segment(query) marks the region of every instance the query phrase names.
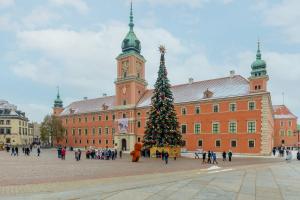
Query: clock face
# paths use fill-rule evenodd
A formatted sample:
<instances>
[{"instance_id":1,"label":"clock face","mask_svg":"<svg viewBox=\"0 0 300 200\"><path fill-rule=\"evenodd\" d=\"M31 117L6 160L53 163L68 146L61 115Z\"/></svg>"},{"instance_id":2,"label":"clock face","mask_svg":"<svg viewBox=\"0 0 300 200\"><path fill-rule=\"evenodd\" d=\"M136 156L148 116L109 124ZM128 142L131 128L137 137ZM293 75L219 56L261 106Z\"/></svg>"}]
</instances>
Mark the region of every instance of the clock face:
<instances>
[{"instance_id":1,"label":"clock face","mask_svg":"<svg viewBox=\"0 0 300 200\"><path fill-rule=\"evenodd\" d=\"M122 90L123 94L126 94L126 87L124 86Z\"/></svg>"}]
</instances>

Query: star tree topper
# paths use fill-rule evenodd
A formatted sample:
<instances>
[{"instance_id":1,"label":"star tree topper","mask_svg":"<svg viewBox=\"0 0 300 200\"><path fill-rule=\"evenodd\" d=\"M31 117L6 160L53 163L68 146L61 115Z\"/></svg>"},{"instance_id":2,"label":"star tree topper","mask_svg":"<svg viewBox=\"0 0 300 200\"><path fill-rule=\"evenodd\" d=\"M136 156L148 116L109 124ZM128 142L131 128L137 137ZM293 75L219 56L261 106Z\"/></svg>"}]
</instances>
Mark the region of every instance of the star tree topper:
<instances>
[{"instance_id":1,"label":"star tree topper","mask_svg":"<svg viewBox=\"0 0 300 200\"><path fill-rule=\"evenodd\" d=\"M159 48L159 50L161 54L165 54L166 50L165 46L164 45L160 45Z\"/></svg>"}]
</instances>

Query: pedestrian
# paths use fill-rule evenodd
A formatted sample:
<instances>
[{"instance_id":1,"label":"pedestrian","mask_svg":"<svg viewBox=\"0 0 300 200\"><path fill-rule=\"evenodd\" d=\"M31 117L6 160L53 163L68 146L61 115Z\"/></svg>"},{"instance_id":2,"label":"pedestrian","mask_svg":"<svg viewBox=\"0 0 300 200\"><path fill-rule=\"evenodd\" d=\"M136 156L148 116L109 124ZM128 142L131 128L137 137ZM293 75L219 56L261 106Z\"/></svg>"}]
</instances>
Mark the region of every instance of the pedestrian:
<instances>
[{"instance_id":1,"label":"pedestrian","mask_svg":"<svg viewBox=\"0 0 300 200\"><path fill-rule=\"evenodd\" d=\"M211 164L211 155L212 157L211 151L208 151L208 158L207 163L210 164Z\"/></svg>"},{"instance_id":2,"label":"pedestrian","mask_svg":"<svg viewBox=\"0 0 300 200\"><path fill-rule=\"evenodd\" d=\"M120 160L122 157L122 149L121 151L120 149L119 154Z\"/></svg>"},{"instance_id":3,"label":"pedestrian","mask_svg":"<svg viewBox=\"0 0 300 200\"><path fill-rule=\"evenodd\" d=\"M15 149L15 153L18 157L18 146L16 146Z\"/></svg>"},{"instance_id":4,"label":"pedestrian","mask_svg":"<svg viewBox=\"0 0 300 200\"><path fill-rule=\"evenodd\" d=\"M117 157L117 149L114 150L115 156L116 159Z\"/></svg>"},{"instance_id":5,"label":"pedestrian","mask_svg":"<svg viewBox=\"0 0 300 200\"><path fill-rule=\"evenodd\" d=\"M222 154L223 160L224 161L226 161L226 152L224 150Z\"/></svg>"},{"instance_id":6,"label":"pedestrian","mask_svg":"<svg viewBox=\"0 0 300 200\"><path fill-rule=\"evenodd\" d=\"M231 162L232 157L232 153L230 149L228 153L229 162Z\"/></svg>"},{"instance_id":7,"label":"pedestrian","mask_svg":"<svg viewBox=\"0 0 300 200\"><path fill-rule=\"evenodd\" d=\"M275 156L276 152L276 148L274 146L272 152L273 152L273 156Z\"/></svg>"},{"instance_id":8,"label":"pedestrian","mask_svg":"<svg viewBox=\"0 0 300 200\"><path fill-rule=\"evenodd\" d=\"M162 150L161 155L162 160L166 159L165 158L165 154L164 156L165 153L164 150Z\"/></svg>"},{"instance_id":9,"label":"pedestrian","mask_svg":"<svg viewBox=\"0 0 300 200\"><path fill-rule=\"evenodd\" d=\"M62 148L61 153L61 159L64 160L65 160L66 153L66 149L64 148Z\"/></svg>"},{"instance_id":10,"label":"pedestrian","mask_svg":"<svg viewBox=\"0 0 300 200\"><path fill-rule=\"evenodd\" d=\"M218 164L217 159L216 153L214 152L212 152L213 162L213 164Z\"/></svg>"},{"instance_id":11,"label":"pedestrian","mask_svg":"<svg viewBox=\"0 0 300 200\"><path fill-rule=\"evenodd\" d=\"M37 156L39 157L41 152L40 147L37 147Z\"/></svg>"},{"instance_id":12,"label":"pedestrian","mask_svg":"<svg viewBox=\"0 0 300 200\"><path fill-rule=\"evenodd\" d=\"M78 149L78 160L81 160L81 151L82 150Z\"/></svg>"},{"instance_id":13,"label":"pedestrian","mask_svg":"<svg viewBox=\"0 0 300 200\"><path fill-rule=\"evenodd\" d=\"M166 164L168 164L169 153L166 151L164 154L164 159Z\"/></svg>"},{"instance_id":14,"label":"pedestrian","mask_svg":"<svg viewBox=\"0 0 300 200\"><path fill-rule=\"evenodd\" d=\"M11 149L11 156L13 156L15 152L15 148L13 146Z\"/></svg>"},{"instance_id":15,"label":"pedestrian","mask_svg":"<svg viewBox=\"0 0 300 200\"><path fill-rule=\"evenodd\" d=\"M297 160L300 160L300 151L298 151L297 154Z\"/></svg>"},{"instance_id":16,"label":"pedestrian","mask_svg":"<svg viewBox=\"0 0 300 200\"><path fill-rule=\"evenodd\" d=\"M75 160L78 161L79 161L79 152L77 151L75 151Z\"/></svg>"},{"instance_id":17,"label":"pedestrian","mask_svg":"<svg viewBox=\"0 0 300 200\"><path fill-rule=\"evenodd\" d=\"M204 151L202 155L202 161L203 159L202 164L206 163L205 162L206 158L206 152Z\"/></svg>"}]
</instances>

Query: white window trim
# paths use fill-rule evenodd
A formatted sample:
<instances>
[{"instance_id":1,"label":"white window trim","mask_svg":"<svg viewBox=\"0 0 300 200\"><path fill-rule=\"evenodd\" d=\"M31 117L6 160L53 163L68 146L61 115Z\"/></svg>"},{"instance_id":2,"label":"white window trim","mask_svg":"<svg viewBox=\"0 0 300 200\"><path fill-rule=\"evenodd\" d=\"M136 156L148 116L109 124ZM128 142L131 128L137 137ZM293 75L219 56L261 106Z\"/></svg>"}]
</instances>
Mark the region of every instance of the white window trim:
<instances>
[{"instance_id":1,"label":"white window trim","mask_svg":"<svg viewBox=\"0 0 300 200\"><path fill-rule=\"evenodd\" d=\"M237 132L238 127L237 122L238 121L229 121L228 126L228 132L232 134L236 134ZM230 123L235 123L236 124L236 128L235 132L231 132L230 127Z\"/></svg>"},{"instance_id":2,"label":"white window trim","mask_svg":"<svg viewBox=\"0 0 300 200\"><path fill-rule=\"evenodd\" d=\"M211 130L213 134L216 134L220 133L220 122L212 122L212 128L211 126L212 130ZM218 131L216 132L215 133L213 127L214 129L214 124L218 124Z\"/></svg>"},{"instance_id":3,"label":"white window trim","mask_svg":"<svg viewBox=\"0 0 300 200\"><path fill-rule=\"evenodd\" d=\"M181 130L181 134L187 134L188 130L187 132L188 129L187 124L181 124L180 128ZM186 127L186 133L182 133L182 126L185 125Z\"/></svg>"},{"instance_id":4,"label":"white window trim","mask_svg":"<svg viewBox=\"0 0 300 200\"><path fill-rule=\"evenodd\" d=\"M197 115L201 113L201 107L199 106L195 106L195 113ZM196 112L197 110L198 107L199 109L199 113Z\"/></svg>"},{"instance_id":5,"label":"white window trim","mask_svg":"<svg viewBox=\"0 0 300 200\"><path fill-rule=\"evenodd\" d=\"M256 102L254 101L248 101L248 110L251 111L252 111L250 108L250 103L254 103L254 109L253 110L257 109L256 108Z\"/></svg>"},{"instance_id":6,"label":"white window trim","mask_svg":"<svg viewBox=\"0 0 300 200\"><path fill-rule=\"evenodd\" d=\"M215 142L215 147L217 148L221 148L222 145L221 140L222 139L216 139ZM220 146L218 146L216 145L217 141L220 141Z\"/></svg>"},{"instance_id":7,"label":"white window trim","mask_svg":"<svg viewBox=\"0 0 300 200\"><path fill-rule=\"evenodd\" d=\"M247 133L248 133L252 134L257 132L257 125L255 120L251 120L247 121ZM255 131L253 132L249 132L249 122L254 122L255 124Z\"/></svg>"},{"instance_id":8,"label":"white window trim","mask_svg":"<svg viewBox=\"0 0 300 200\"><path fill-rule=\"evenodd\" d=\"M219 104L213 104L212 111L214 113L219 113L220 112L220 108ZM214 112L214 107L217 106L218 108L218 112Z\"/></svg>"},{"instance_id":9,"label":"white window trim","mask_svg":"<svg viewBox=\"0 0 300 200\"><path fill-rule=\"evenodd\" d=\"M187 115L187 108L185 107L181 107L181 115ZM185 110L185 114L183 114L183 110Z\"/></svg>"},{"instance_id":10,"label":"white window trim","mask_svg":"<svg viewBox=\"0 0 300 200\"><path fill-rule=\"evenodd\" d=\"M230 146L231 148L236 148L238 146L237 139L231 139L230 142ZM232 145L232 141L235 141L236 142L236 146L234 147Z\"/></svg>"},{"instance_id":11,"label":"white window trim","mask_svg":"<svg viewBox=\"0 0 300 200\"><path fill-rule=\"evenodd\" d=\"M201 123L194 123L194 134L201 134ZM196 125L199 124L200 128L199 129L199 133L196 133Z\"/></svg>"},{"instance_id":12,"label":"white window trim","mask_svg":"<svg viewBox=\"0 0 300 200\"><path fill-rule=\"evenodd\" d=\"M256 143L254 139L248 139L248 148L255 148L256 147ZM249 142L252 141L254 142L254 147L249 147Z\"/></svg>"},{"instance_id":13,"label":"white window trim","mask_svg":"<svg viewBox=\"0 0 300 200\"><path fill-rule=\"evenodd\" d=\"M236 112L237 110L237 104L235 103L229 103L229 111L231 112ZM231 105L235 105L235 110L233 111L231 109Z\"/></svg>"}]
</instances>

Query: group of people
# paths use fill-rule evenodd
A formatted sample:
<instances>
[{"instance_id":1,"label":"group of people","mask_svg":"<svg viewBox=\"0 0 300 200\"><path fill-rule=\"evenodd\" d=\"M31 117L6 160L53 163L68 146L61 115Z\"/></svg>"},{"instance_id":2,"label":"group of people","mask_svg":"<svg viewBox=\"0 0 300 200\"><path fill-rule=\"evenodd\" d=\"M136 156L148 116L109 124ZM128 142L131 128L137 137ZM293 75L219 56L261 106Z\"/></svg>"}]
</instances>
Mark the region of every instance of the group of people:
<instances>
[{"instance_id":1,"label":"group of people","mask_svg":"<svg viewBox=\"0 0 300 200\"><path fill-rule=\"evenodd\" d=\"M218 164L217 160L217 156L216 152L210 151L207 152L203 151L202 154L202 163L205 164L205 163L210 164ZM227 154L224 150L222 153L222 155L223 161L227 161L227 156L230 163L232 159L232 155L233 155L231 151L230 150ZM196 158L200 159L199 154L201 153L195 153L195 158Z\"/></svg>"},{"instance_id":2,"label":"group of people","mask_svg":"<svg viewBox=\"0 0 300 200\"><path fill-rule=\"evenodd\" d=\"M89 159L108 160L114 160L116 159L118 155L118 151L115 149L111 149L105 148L107 149L90 149L86 151L86 158ZM122 151L119 152L119 157L122 158Z\"/></svg>"},{"instance_id":3,"label":"group of people","mask_svg":"<svg viewBox=\"0 0 300 200\"><path fill-rule=\"evenodd\" d=\"M19 147L17 146L6 146L6 150L7 152L11 152L11 156L19 156ZM25 156L30 156L30 154L33 150L34 145L25 145L27 146L22 146L22 151ZM37 156L40 156L41 152L40 146L36 146L37 152Z\"/></svg>"},{"instance_id":4,"label":"group of people","mask_svg":"<svg viewBox=\"0 0 300 200\"><path fill-rule=\"evenodd\" d=\"M161 152L160 153L157 149L156 151L156 158L160 158L166 163L164 164L168 164L169 156L169 155L168 151L164 151L164 150ZM174 160L176 160L176 157L174 157Z\"/></svg>"}]
</instances>

